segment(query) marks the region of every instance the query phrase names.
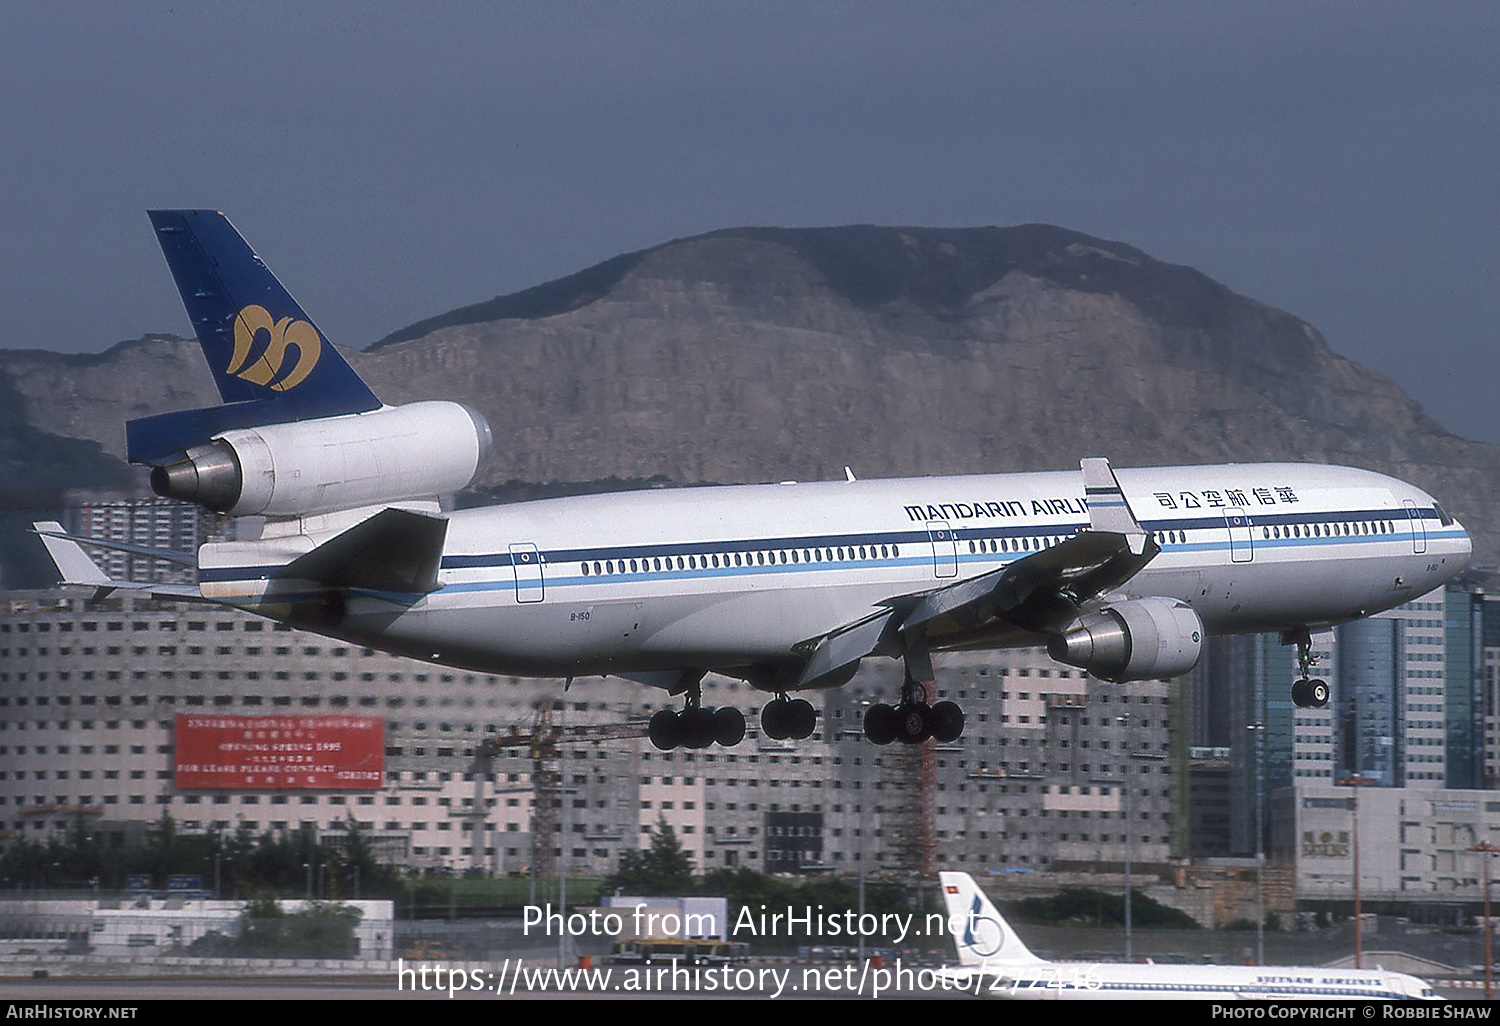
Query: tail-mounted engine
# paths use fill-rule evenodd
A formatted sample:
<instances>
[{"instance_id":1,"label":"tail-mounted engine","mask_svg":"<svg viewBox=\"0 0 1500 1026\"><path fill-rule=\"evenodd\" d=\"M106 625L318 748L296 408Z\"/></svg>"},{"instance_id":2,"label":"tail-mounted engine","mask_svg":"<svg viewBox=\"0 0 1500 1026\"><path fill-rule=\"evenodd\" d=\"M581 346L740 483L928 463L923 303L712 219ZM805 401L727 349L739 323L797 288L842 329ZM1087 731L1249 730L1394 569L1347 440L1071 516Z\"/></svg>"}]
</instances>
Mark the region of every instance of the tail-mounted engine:
<instances>
[{"instance_id":1,"label":"tail-mounted engine","mask_svg":"<svg viewBox=\"0 0 1500 1026\"><path fill-rule=\"evenodd\" d=\"M480 413L460 403L435 401L382 408L371 412L222 431L205 444L188 449L179 459L154 467L150 483L157 495L193 502L227 515L304 516L383 503L449 494L473 482L493 446L492 430Z\"/></svg>"},{"instance_id":2,"label":"tail-mounted engine","mask_svg":"<svg viewBox=\"0 0 1500 1026\"><path fill-rule=\"evenodd\" d=\"M1174 677L1190 671L1197 662L1202 650L1203 624L1197 613L1185 603L1171 598L1149 597L1117 603L1080 618L1050 641L1047 649L1054 660L1084 669L1104 680L1116 682Z\"/></svg>"}]
</instances>

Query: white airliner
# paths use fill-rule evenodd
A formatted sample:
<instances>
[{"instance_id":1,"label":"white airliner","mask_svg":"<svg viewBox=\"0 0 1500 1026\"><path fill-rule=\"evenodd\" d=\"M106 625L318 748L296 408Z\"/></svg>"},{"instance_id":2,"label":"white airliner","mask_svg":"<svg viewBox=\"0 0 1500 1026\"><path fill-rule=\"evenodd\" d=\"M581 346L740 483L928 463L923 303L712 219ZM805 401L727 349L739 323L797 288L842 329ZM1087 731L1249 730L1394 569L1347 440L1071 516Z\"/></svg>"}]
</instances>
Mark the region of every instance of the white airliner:
<instances>
[{"instance_id":1,"label":"white airliner","mask_svg":"<svg viewBox=\"0 0 1500 1026\"><path fill-rule=\"evenodd\" d=\"M1059 962L1042 959L1028 949L968 873L943 872L940 878L960 965L941 971L949 987L978 996L1035 1000L1120 999L1133 998L1215 1000L1438 1000L1432 987L1414 976L1378 970L1282 966L1248 966Z\"/></svg>"},{"instance_id":2,"label":"white airliner","mask_svg":"<svg viewBox=\"0 0 1500 1026\"><path fill-rule=\"evenodd\" d=\"M198 589L107 580L76 543L142 551L120 543L68 537L56 523L36 525L67 582L214 601L374 648L486 672L572 678L613 673L684 696L684 711L658 711L650 735L658 747L735 745L746 733L736 708L703 709L699 682L708 671L739 677L775 696L762 707L762 730L771 737L808 737L816 727L813 706L790 693L843 685L867 656L903 659L907 675L897 705L875 705L864 720L873 742L957 739L964 715L953 702L928 703L932 651L1045 644L1053 657L1110 682L1178 676L1196 664L1205 634L1277 631L1298 650L1302 673L1292 690L1298 705L1327 704L1327 683L1308 678L1310 634L1405 602L1450 580L1466 566L1471 547L1467 533L1423 490L1379 473L1333 466L1248 464L1113 470L1105 458L1082 459L1078 471L905 479L658 490L566 498L448 511L438 501L473 482L495 440L482 415L452 401L383 405L341 357L220 212L155 210L150 217L224 403L129 422L129 460L151 466L155 491L264 526L191 553L151 553L198 567Z\"/></svg>"}]
</instances>

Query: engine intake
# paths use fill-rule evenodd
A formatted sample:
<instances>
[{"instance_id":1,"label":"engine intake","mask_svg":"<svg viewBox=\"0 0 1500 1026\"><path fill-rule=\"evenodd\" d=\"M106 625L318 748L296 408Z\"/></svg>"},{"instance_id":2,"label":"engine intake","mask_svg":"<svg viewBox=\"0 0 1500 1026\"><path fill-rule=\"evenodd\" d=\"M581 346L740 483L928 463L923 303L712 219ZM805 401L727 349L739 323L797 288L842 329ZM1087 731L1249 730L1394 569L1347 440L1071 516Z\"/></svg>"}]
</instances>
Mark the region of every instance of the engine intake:
<instances>
[{"instance_id":1,"label":"engine intake","mask_svg":"<svg viewBox=\"0 0 1500 1026\"><path fill-rule=\"evenodd\" d=\"M1083 617L1049 642L1048 653L1054 660L1084 669L1104 680L1116 682L1174 677L1191 670L1201 656L1203 625L1196 611L1176 598L1148 597L1122 602Z\"/></svg>"},{"instance_id":2,"label":"engine intake","mask_svg":"<svg viewBox=\"0 0 1500 1026\"><path fill-rule=\"evenodd\" d=\"M152 469L151 486L158 495L197 503L217 512L233 515L302 516L408 499L426 498L454 492L472 483L492 449L493 437L487 421L474 409L454 402L420 402L366 413L225 431L206 444L186 450L182 459Z\"/></svg>"}]
</instances>

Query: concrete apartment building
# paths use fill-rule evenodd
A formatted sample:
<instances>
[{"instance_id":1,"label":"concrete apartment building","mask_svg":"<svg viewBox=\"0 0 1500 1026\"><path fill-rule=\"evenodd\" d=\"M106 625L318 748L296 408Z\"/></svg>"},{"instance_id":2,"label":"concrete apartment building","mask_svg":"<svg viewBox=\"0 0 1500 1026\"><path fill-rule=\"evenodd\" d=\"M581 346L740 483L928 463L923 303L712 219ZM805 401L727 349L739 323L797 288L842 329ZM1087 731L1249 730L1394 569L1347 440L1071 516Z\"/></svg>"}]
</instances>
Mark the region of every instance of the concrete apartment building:
<instances>
[{"instance_id":1,"label":"concrete apartment building","mask_svg":"<svg viewBox=\"0 0 1500 1026\"><path fill-rule=\"evenodd\" d=\"M36 839L60 835L76 824L123 844L168 813L182 831L335 831L352 816L388 859L411 866L514 874L533 864L534 763L526 744L485 753L484 741L528 731L548 703L553 726L607 728L634 722L677 700L619 679L536 681L450 669L393 657L227 610L154 602L119 592L97 604L54 592L9 593L0 609L0 833ZM1185 758L1174 759L1170 683L1103 685L1030 649L949 659L940 665L940 695L960 702L969 718L963 739L936 749L925 767L921 748L870 746L860 731L861 705L895 696L900 667L875 664L848 687L824 694L818 733L799 743L761 737L756 713L766 696L739 682L710 677L704 704L739 706L751 725L746 741L734 749L658 752L643 737L561 744L551 818L555 852L574 873L607 874L664 819L702 868L745 866L772 871L855 873L862 850L871 872L908 873L924 859L971 870L1119 866L1127 842L1137 863L1159 863L1185 851L1185 835L1174 838L1172 808ZM372 789L215 789L178 787L175 732L178 715L229 717L341 716L379 719L384 731L383 780Z\"/></svg>"}]
</instances>

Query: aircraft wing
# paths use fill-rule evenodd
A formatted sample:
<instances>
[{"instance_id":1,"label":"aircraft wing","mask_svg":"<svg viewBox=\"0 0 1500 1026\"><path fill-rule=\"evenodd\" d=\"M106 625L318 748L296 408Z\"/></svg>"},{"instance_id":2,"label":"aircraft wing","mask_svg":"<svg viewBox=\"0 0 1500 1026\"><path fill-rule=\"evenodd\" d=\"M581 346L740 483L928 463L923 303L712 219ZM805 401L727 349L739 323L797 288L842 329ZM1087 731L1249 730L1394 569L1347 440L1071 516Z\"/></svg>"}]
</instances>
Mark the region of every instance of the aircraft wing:
<instances>
[{"instance_id":1,"label":"aircraft wing","mask_svg":"<svg viewBox=\"0 0 1500 1026\"><path fill-rule=\"evenodd\" d=\"M1077 616L1081 604L1128 581L1161 551L1135 518L1106 459L1082 460L1091 527L1064 541L985 574L922 593L895 597L883 603L886 608L804 644L810 655L796 687L815 687L835 681L839 673L869 654L896 655L904 650L922 649L999 623L1039 632L1060 630Z\"/></svg>"},{"instance_id":2,"label":"aircraft wing","mask_svg":"<svg viewBox=\"0 0 1500 1026\"><path fill-rule=\"evenodd\" d=\"M1141 554L1131 553L1126 536L1089 530L990 573L927 594L901 622L899 631L910 640L976 629L999 618L1026 630L1043 631L1060 629L1076 616L1079 604L1126 582L1159 552L1159 547L1148 538Z\"/></svg>"},{"instance_id":3,"label":"aircraft wing","mask_svg":"<svg viewBox=\"0 0 1500 1026\"><path fill-rule=\"evenodd\" d=\"M288 563L275 573L278 578L309 580L332 587L358 588L407 594L427 594L440 587L437 580L448 523L446 517L394 507L387 508Z\"/></svg>"}]
</instances>

